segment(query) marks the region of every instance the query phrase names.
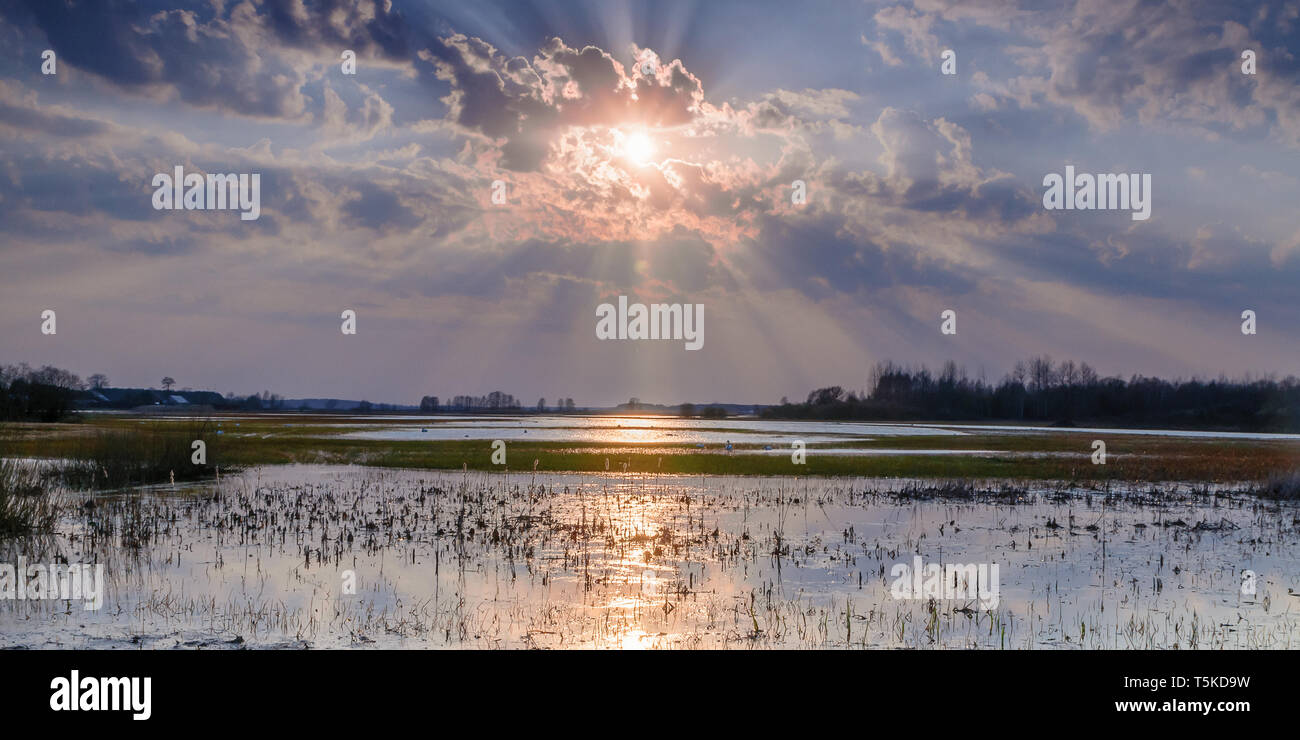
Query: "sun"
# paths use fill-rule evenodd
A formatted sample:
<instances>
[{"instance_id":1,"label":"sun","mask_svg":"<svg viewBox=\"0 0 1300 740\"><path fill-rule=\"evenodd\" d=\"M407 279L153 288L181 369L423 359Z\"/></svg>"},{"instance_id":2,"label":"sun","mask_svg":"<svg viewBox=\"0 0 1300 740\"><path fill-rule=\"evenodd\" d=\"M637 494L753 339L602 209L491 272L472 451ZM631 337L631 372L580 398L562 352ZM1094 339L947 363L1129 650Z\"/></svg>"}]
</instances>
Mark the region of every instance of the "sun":
<instances>
[{"instance_id":1,"label":"sun","mask_svg":"<svg viewBox=\"0 0 1300 740\"><path fill-rule=\"evenodd\" d=\"M644 133L638 132L628 135L623 143L623 152L628 159L639 165L643 165L649 162L655 154L655 147L653 141Z\"/></svg>"}]
</instances>

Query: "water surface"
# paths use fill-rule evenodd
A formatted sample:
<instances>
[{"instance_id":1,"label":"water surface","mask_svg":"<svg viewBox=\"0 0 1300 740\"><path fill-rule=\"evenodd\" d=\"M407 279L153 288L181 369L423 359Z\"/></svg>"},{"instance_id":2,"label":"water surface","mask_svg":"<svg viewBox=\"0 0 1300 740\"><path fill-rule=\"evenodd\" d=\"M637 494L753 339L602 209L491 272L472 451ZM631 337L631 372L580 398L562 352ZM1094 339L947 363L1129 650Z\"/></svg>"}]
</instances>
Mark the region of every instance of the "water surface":
<instances>
[{"instance_id":1,"label":"water surface","mask_svg":"<svg viewBox=\"0 0 1300 740\"><path fill-rule=\"evenodd\" d=\"M1051 484L958 497L906 480L563 474L438 473L339 466L285 466L254 469L216 485L155 487L95 498L95 506L67 517L56 538L22 544L24 556L103 562L111 578L105 607L93 613L64 602L0 602L0 645L29 647L443 647L749 648L795 647L1166 648L1293 647L1300 644L1299 605L1289 589L1300 590L1300 509L1228 494L1198 495L1172 484L1090 490ZM899 599L891 591L891 568L919 556L927 562L999 565L1000 603L987 611L968 599ZM1256 594L1241 593L1244 570L1258 573Z\"/></svg>"}]
</instances>

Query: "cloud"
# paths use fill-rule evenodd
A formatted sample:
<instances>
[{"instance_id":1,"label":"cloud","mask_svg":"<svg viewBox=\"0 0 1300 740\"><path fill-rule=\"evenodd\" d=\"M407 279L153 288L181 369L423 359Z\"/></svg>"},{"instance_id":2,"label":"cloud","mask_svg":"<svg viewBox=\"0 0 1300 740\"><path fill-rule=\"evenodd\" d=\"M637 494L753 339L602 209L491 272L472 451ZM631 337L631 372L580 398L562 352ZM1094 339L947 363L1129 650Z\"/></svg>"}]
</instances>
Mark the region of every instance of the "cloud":
<instances>
[{"instance_id":1,"label":"cloud","mask_svg":"<svg viewBox=\"0 0 1300 740\"><path fill-rule=\"evenodd\" d=\"M451 93L443 99L449 109L448 119L468 132L479 134L499 149L501 167L515 171L536 171L550 152L550 146L567 128L627 126L673 127L693 122L703 97L701 84L678 60L658 68L652 76L644 76L639 69L629 72L608 53L595 47L571 48L559 39L552 39L531 60L508 58L483 41L457 34L443 39L438 47L420 51L420 58L434 66L436 76L450 85Z\"/></svg>"},{"instance_id":2,"label":"cloud","mask_svg":"<svg viewBox=\"0 0 1300 740\"><path fill-rule=\"evenodd\" d=\"M337 97L326 102L309 96L303 90L324 65L337 65L343 48L354 50L361 58L414 70L408 35L411 28L386 0L270 0L263 2L214 3L210 8L149 11L139 4L114 0L107 2L21 0L3 8L4 20L22 27L31 24L48 39L61 64L71 66L121 90L160 100L179 100L187 105L258 118L305 122L324 111L329 122L338 123ZM367 97L367 106L374 105L374 92Z\"/></svg>"},{"instance_id":3,"label":"cloud","mask_svg":"<svg viewBox=\"0 0 1300 740\"><path fill-rule=\"evenodd\" d=\"M676 49L673 59L636 46L656 63L649 75L587 37L552 38L530 27L515 35L460 29L428 8L414 21L384 2L228 2L176 10L155 6L14 2L3 5L4 32L27 47L53 44L72 74L51 79L0 65L0 172L2 315L22 315L54 274L67 302L79 294L118 318L164 305L220 313L221 329L255 336L264 348L337 316L340 302L364 308L366 325L474 350L466 363L519 365L510 353L544 331L571 356L587 352L593 304L614 295L708 304L712 348L734 340L737 362L752 348L799 357L844 348L846 373L877 352L944 352L954 345L932 337L938 309L958 307L965 327L980 326L980 359L1074 339L1041 334L1036 311L1097 347L1136 331L1068 313L1075 304L1114 318L1134 309L1231 316L1247 301L1276 323L1291 307L1300 238L1280 210L1297 186L1286 155L1241 156L1240 143L1288 136L1295 77L1282 29L1298 20L1282 6L1267 3L1256 17L1184 0L1200 24L1151 10L1161 3L1073 3L1061 9L1002 3L915 2L879 8L854 50L889 66L857 82L858 71L811 62L793 78L770 82L759 58L752 74L704 80L708 54L733 55L740 46ZM1109 214L1043 211L1039 186L1045 162L1128 163L1134 152L1167 153L1177 166L1158 170L1158 211L1140 226ZM149 178L178 165L197 172L256 172L262 174L262 219L245 223L227 212L154 212ZM970 50L962 75L935 88L937 52L951 43ZM781 42L814 55L836 28L806 33L784 22ZM1258 45L1261 75L1242 81L1227 53L1244 42ZM1269 192L1220 203L1228 176L1267 183ZM338 74L338 54L346 46L366 62L358 79ZM1182 355L1156 336L1151 355ZM807 203L790 200L795 179L807 185ZM497 179L508 187L504 206L490 199ZM725 371L726 356L697 369ZM1163 137L1172 126L1193 137Z\"/></svg>"},{"instance_id":4,"label":"cloud","mask_svg":"<svg viewBox=\"0 0 1300 740\"><path fill-rule=\"evenodd\" d=\"M0 127L8 128L13 135L24 136L35 135L76 138L87 138L111 132L115 129L110 123L96 118L81 115L77 111L60 106L39 106L35 91L25 90L19 83L0 80Z\"/></svg>"},{"instance_id":5,"label":"cloud","mask_svg":"<svg viewBox=\"0 0 1300 740\"><path fill-rule=\"evenodd\" d=\"M913 56L933 61L939 43L934 30L941 23L1002 32L1000 51L1020 66L1022 74L1003 83L988 82L980 104L989 108L997 98L1016 100L1022 107L1046 105L1070 109L1100 131L1134 123L1155 127L1190 128L1212 137L1226 131L1264 130L1290 147L1300 148L1300 63L1292 44L1299 11L1291 0L1276 0L1246 4L1201 0L1120 1L1082 0L1051 6L989 2L955 3L948 0L918 0L910 5L893 5L878 11L875 18L878 31L901 33L907 49ZM1254 50L1259 72L1253 76L1241 74L1242 51Z\"/></svg>"},{"instance_id":6,"label":"cloud","mask_svg":"<svg viewBox=\"0 0 1300 740\"><path fill-rule=\"evenodd\" d=\"M874 16L876 27L900 34L908 51L915 56L937 63L941 49L940 42L935 33L935 27L939 16L934 13L919 12L901 5L896 5L880 9ZM882 52L881 56L888 64L894 55L890 52L888 56Z\"/></svg>"}]
</instances>

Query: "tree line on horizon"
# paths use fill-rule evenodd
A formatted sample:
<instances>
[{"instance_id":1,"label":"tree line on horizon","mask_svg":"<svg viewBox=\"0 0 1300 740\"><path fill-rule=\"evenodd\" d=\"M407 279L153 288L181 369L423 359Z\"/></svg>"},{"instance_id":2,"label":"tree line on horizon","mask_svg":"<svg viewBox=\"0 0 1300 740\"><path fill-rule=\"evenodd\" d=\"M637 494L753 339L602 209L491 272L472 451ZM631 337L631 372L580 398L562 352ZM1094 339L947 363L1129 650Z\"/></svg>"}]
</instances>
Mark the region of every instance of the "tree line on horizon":
<instances>
[{"instance_id":1,"label":"tree line on horizon","mask_svg":"<svg viewBox=\"0 0 1300 740\"><path fill-rule=\"evenodd\" d=\"M21 420L51 422L58 421L71 412L78 391L86 386L80 377L68 371L48 365L35 369L24 363L18 365L0 365L0 420L13 421Z\"/></svg>"},{"instance_id":2,"label":"tree line on horizon","mask_svg":"<svg viewBox=\"0 0 1300 740\"><path fill-rule=\"evenodd\" d=\"M91 407L125 409L156 404L162 396L160 392L149 389L110 388L108 376L96 373L84 380L73 372L52 366L33 368L26 363L8 365L0 363L0 421L34 421L53 422L67 419L79 408ZM185 389L178 392L200 400L216 410L230 411L291 410L295 406L278 394L265 391L246 396ZM520 411L523 405L512 394L496 391L482 396L457 395L444 405L435 395L421 398L420 411L437 411L473 412L496 411ZM399 406L362 400L350 412L389 412L399 410ZM557 399L554 411L576 411L576 405L572 398ZM176 380L165 375L161 380L162 393L171 393ZM329 399L317 410L332 411L340 407L337 400ZM548 410L544 399L539 399L536 410L540 412ZM109 394L113 399L104 403L102 394ZM297 405L298 410L314 410L305 405Z\"/></svg>"},{"instance_id":3,"label":"tree line on horizon","mask_svg":"<svg viewBox=\"0 0 1300 740\"><path fill-rule=\"evenodd\" d=\"M1300 381L1296 377L1251 379L1173 380L1134 375L1129 378L1099 376L1087 363L1055 362L1045 355L1022 361L996 385L970 376L950 360L936 374L925 366L909 367L890 362L879 363L871 371L868 391L854 392L835 385L816 389L800 404L785 399L760 411L762 418L903 421L1026 421L1056 423L1099 422L1300 432ZM109 379L97 373L84 382L75 373L48 365L36 369L24 364L0 366L0 420L58 421L69 416L92 390L105 390ZM457 395L444 404L435 395L422 398L420 411L518 411L523 407L513 395L497 391L484 396ZM280 396L265 392L245 397L227 394L217 408L248 410L285 408ZM726 410L682 404L681 415L725 418ZM151 397L145 392L138 399L128 394L123 403L146 406ZM553 411L575 411L573 399L557 400ZM356 411L384 410L392 407L363 402ZM545 399L539 399L536 411L548 411Z\"/></svg>"},{"instance_id":4,"label":"tree line on horizon","mask_svg":"<svg viewBox=\"0 0 1300 740\"><path fill-rule=\"evenodd\" d=\"M48 365L33 369L28 363L0 365L0 421L33 421L54 422L66 419L79 407L126 409L157 404L163 393L171 394L176 381L168 375L161 379L162 392L139 388L110 388L108 376L97 373L85 379L70 371ZM220 410L274 410L286 408L285 398L267 391L247 396L184 389L179 392ZM114 399L103 403L97 394L110 393ZM369 410L371 404L363 402L362 410Z\"/></svg>"},{"instance_id":5,"label":"tree line on horizon","mask_svg":"<svg viewBox=\"0 0 1300 740\"><path fill-rule=\"evenodd\" d=\"M419 406L420 412L433 413L441 411L467 412L498 411L519 411L523 409L522 403L511 394L499 391L494 391L484 396L456 395L443 404L438 396L422 396ZM556 399L556 405L548 410L545 398L541 398L532 409L539 413L549 411L565 411L572 412L577 408L573 398Z\"/></svg>"},{"instance_id":6,"label":"tree line on horizon","mask_svg":"<svg viewBox=\"0 0 1300 740\"><path fill-rule=\"evenodd\" d=\"M1163 379L1138 375L1101 377L1090 365L1069 360L1056 363L1047 354L1021 361L996 384L968 377L965 369L948 360L937 374L923 365L910 367L890 362L878 363L872 370L867 391L856 393L835 385L813 390L801 404L785 399L759 413L764 418L901 421L910 420L978 421L983 420L1048 422L1066 425L1078 422L1115 422L1193 427L1223 427L1275 431L1300 431L1300 381L1294 375L1281 379Z\"/></svg>"}]
</instances>

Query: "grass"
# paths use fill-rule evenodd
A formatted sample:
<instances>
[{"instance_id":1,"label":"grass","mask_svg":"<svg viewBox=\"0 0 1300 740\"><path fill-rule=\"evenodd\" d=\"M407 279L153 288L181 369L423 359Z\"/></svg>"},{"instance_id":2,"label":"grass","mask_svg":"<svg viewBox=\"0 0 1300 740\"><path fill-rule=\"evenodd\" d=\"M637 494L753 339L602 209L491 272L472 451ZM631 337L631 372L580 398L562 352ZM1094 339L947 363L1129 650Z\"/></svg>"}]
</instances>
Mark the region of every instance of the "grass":
<instances>
[{"instance_id":1,"label":"grass","mask_svg":"<svg viewBox=\"0 0 1300 740\"><path fill-rule=\"evenodd\" d=\"M1300 500L1300 471L1294 471L1288 474L1272 476L1252 492L1262 498L1277 500L1294 501Z\"/></svg>"},{"instance_id":2,"label":"grass","mask_svg":"<svg viewBox=\"0 0 1300 740\"><path fill-rule=\"evenodd\" d=\"M71 488L84 489L101 489L169 482L199 480L215 476L217 460L220 454L214 426L205 420L166 424L143 424L134 429L101 429L89 434L78 434L61 443L50 440L42 441L40 448L57 450L57 455L70 461L55 473L60 481ZM199 440L206 446L202 458L197 463L195 445Z\"/></svg>"},{"instance_id":3,"label":"grass","mask_svg":"<svg viewBox=\"0 0 1300 740\"><path fill-rule=\"evenodd\" d=\"M58 506L43 484L40 473L34 467L10 460L0 459L0 538L6 538L47 532L52 529L58 515Z\"/></svg>"},{"instance_id":4,"label":"grass","mask_svg":"<svg viewBox=\"0 0 1300 740\"><path fill-rule=\"evenodd\" d=\"M787 454L741 454L739 450L760 448L732 429L737 454L723 454L718 445L685 449L680 442L639 446L585 442L509 441L506 466L494 465L489 440L390 441L348 438L343 433L393 421L323 415L273 416L244 414L222 418L220 436L214 422L117 416L92 417L75 425L14 424L18 439L10 444L16 455L76 459L68 483L86 488L197 479L213 475L216 469L283 463L353 464L424 469L531 470L545 471L782 476L849 476L987 480L1147 481L1250 482L1260 484L1300 476L1300 443L1284 440L1249 440L1044 431L1039 433L1001 432L887 437L833 445L853 448L986 450L978 454L954 455L902 454L878 455L828 455L810 445L804 465L795 465ZM195 466L190 462L190 442L205 439L209 465ZM1091 463L1093 438L1106 440L1108 457L1105 466Z\"/></svg>"}]
</instances>

